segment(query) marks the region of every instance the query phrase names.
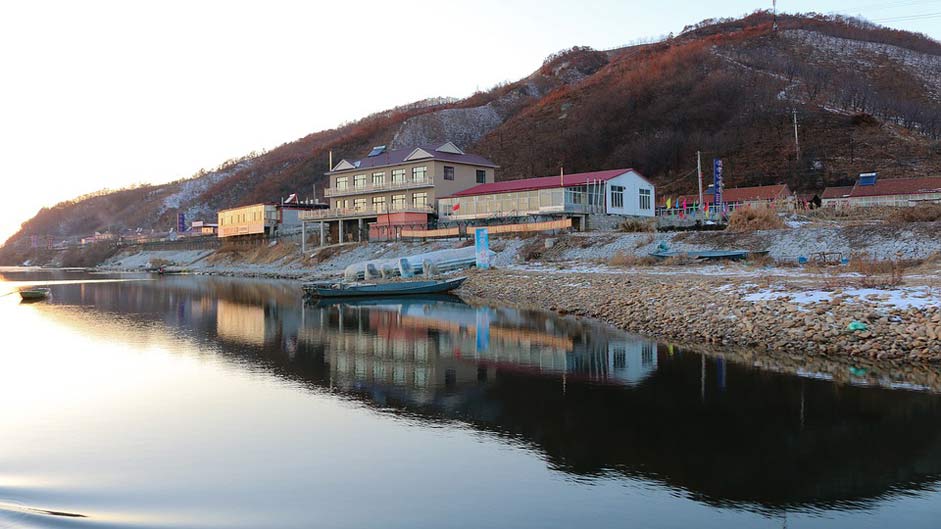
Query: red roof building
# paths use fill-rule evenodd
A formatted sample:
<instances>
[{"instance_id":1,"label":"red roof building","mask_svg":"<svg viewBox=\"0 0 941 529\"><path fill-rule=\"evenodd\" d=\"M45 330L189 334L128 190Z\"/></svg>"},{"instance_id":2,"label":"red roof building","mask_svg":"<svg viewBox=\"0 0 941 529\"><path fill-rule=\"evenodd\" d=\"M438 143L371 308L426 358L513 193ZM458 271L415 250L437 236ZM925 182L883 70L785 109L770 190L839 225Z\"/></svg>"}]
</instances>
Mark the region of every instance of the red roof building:
<instances>
[{"instance_id":1,"label":"red roof building","mask_svg":"<svg viewBox=\"0 0 941 529\"><path fill-rule=\"evenodd\" d=\"M453 197L475 196L567 187L583 186L597 182L605 182L629 172L633 172L644 181L653 186L647 179L631 168L590 172L512 180L482 184L451 195Z\"/></svg>"},{"instance_id":2,"label":"red roof building","mask_svg":"<svg viewBox=\"0 0 941 529\"><path fill-rule=\"evenodd\" d=\"M723 202L729 205L730 210L742 205L765 203L780 200L786 200L792 198L792 194L786 184L777 185L728 188L723 190ZM662 197L657 207L665 208L667 199L672 198L671 206L675 208L677 203L682 205L684 198L689 209L699 202L698 195L681 195L672 197L668 196ZM702 198L706 204L712 205L715 199L713 190L709 189Z\"/></svg>"},{"instance_id":3,"label":"red roof building","mask_svg":"<svg viewBox=\"0 0 941 529\"><path fill-rule=\"evenodd\" d=\"M497 217L558 216L609 215L654 216L655 186L635 169L626 168L486 183L453 193L439 202L439 219L454 221Z\"/></svg>"},{"instance_id":4,"label":"red roof building","mask_svg":"<svg viewBox=\"0 0 941 529\"><path fill-rule=\"evenodd\" d=\"M826 188L822 197L824 206L836 206L845 205L865 207L870 206L882 206L905 207L913 206L922 203L941 203L941 176L907 178L879 179L877 173L863 173L854 186L830 187Z\"/></svg>"}]
</instances>

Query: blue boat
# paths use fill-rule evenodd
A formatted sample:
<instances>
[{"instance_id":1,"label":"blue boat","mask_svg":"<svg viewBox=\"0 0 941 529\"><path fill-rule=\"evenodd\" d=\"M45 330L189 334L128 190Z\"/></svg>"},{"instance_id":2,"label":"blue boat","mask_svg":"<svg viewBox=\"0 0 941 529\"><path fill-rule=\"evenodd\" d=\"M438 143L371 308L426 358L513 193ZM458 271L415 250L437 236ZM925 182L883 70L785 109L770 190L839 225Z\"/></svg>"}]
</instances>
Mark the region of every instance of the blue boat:
<instances>
[{"instance_id":1,"label":"blue boat","mask_svg":"<svg viewBox=\"0 0 941 529\"><path fill-rule=\"evenodd\" d=\"M325 298L400 296L422 294L436 294L448 292L458 288L465 282L466 276L448 280L433 280L403 281L375 284L367 284L355 283L351 284L321 281L306 284L302 287L307 295Z\"/></svg>"},{"instance_id":2,"label":"blue boat","mask_svg":"<svg viewBox=\"0 0 941 529\"><path fill-rule=\"evenodd\" d=\"M693 251L686 252L676 251L668 251L660 250L649 254L650 256L663 259L671 257L687 256L691 258L705 260L744 260L750 255L768 253L767 251L761 252L753 252L745 250L725 250Z\"/></svg>"}]
</instances>

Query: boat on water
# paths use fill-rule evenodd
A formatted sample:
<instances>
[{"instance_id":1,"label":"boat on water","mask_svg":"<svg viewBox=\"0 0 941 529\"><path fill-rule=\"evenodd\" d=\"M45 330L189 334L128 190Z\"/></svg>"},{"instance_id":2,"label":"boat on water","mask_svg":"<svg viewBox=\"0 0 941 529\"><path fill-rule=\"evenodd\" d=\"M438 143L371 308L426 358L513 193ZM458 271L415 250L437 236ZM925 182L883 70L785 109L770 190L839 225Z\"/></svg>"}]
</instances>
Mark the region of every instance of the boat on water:
<instances>
[{"instance_id":1,"label":"boat on water","mask_svg":"<svg viewBox=\"0 0 941 529\"><path fill-rule=\"evenodd\" d=\"M18 290L23 301L39 301L48 298L50 294L50 289L45 287L31 287Z\"/></svg>"},{"instance_id":2,"label":"boat on water","mask_svg":"<svg viewBox=\"0 0 941 529\"><path fill-rule=\"evenodd\" d=\"M374 284L364 283L349 283L322 281L308 283L303 286L305 294L322 298L369 297L418 295L425 294L438 294L448 292L459 288L465 281L467 277L459 277L453 279L441 280L400 281Z\"/></svg>"}]
</instances>

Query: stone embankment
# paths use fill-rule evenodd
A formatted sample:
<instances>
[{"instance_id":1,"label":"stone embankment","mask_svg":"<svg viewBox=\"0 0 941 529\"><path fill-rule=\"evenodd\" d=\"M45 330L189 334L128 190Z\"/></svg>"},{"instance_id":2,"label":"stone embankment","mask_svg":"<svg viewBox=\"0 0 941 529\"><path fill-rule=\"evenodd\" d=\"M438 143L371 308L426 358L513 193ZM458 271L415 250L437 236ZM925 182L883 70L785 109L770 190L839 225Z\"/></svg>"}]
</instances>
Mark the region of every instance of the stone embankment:
<instances>
[{"instance_id":1,"label":"stone embankment","mask_svg":"<svg viewBox=\"0 0 941 529\"><path fill-rule=\"evenodd\" d=\"M505 270L473 271L463 289L464 293L484 299L549 309L561 313L598 318L625 330L686 343L704 343L790 353L798 352L809 357L819 356L878 361L883 365L941 363L941 306L921 293L913 293L914 298L894 304L884 295L835 290L823 299L799 299L800 295L784 293L765 295L755 284L704 275L672 275L612 273L555 273Z\"/></svg>"}]
</instances>

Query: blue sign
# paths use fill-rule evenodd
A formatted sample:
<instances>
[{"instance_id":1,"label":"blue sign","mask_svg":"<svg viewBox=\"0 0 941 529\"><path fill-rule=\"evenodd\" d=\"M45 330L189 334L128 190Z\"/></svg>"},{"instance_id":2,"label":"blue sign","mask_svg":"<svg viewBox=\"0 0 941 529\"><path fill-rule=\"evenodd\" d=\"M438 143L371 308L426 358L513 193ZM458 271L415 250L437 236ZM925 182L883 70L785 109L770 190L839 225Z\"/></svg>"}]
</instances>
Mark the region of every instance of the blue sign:
<instances>
[{"instance_id":1,"label":"blue sign","mask_svg":"<svg viewBox=\"0 0 941 529\"><path fill-rule=\"evenodd\" d=\"M474 232L475 242L475 248L476 266L481 269L488 269L490 266L490 257L488 232L487 228L476 228Z\"/></svg>"},{"instance_id":2,"label":"blue sign","mask_svg":"<svg viewBox=\"0 0 941 529\"><path fill-rule=\"evenodd\" d=\"M185 214L183 213L179 213L178 216L178 221L177 230L180 234L187 231L185 221Z\"/></svg>"},{"instance_id":3,"label":"blue sign","mask_svg":"<svg viewBox=\"0 0 941 529\"><path fill-rule=\"evenodd\" d=\"M722 192L723 188L722 179L722 173L723 165L721 159L714 159L714 206L718 211L722 210L723 203Z\"/></svg>"}]
</instances>

